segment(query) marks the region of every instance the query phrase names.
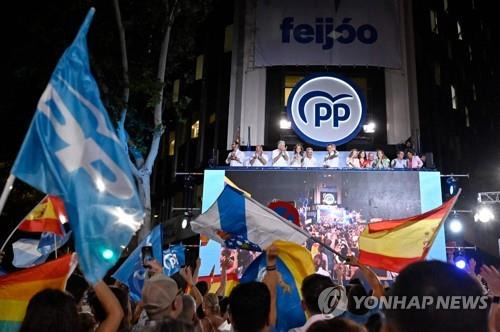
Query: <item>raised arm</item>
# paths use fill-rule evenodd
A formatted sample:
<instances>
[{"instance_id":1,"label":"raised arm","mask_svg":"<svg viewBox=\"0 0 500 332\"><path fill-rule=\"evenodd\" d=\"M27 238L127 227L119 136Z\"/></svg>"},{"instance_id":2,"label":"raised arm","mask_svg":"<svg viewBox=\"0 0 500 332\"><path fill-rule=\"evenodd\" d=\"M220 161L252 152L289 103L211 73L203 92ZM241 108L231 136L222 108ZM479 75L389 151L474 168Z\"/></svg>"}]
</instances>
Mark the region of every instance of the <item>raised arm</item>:
<instances>
[{"instance_id":1,"label":"raised arm","mask_svg":"<svg viewBox=\"0 0 500 332\"><path fill-rule=\"evenodd\" d=\"M262 281L268 288L270 292L270 305L269 326L275 326L276 319L277 315L276 301L277 293L277 287L281 278L276 268L276 263L277 251L275 247L272 246L266 250L267 258L267 263L266 272L264 276Z\"/></svg>"},{"instance_id":2,"label":"raised arm","mask_svg":"<svg viewBox=\"0 0 500 332\"><path fill-rule=\"evenodd\" d=\"M230 262L225 260L222 262L221 263L221 279L220 284L215 294L218 296L222 296L221 297L225 295L226 286L227 282L227 268Z\"/></svg>"},{"instance_id":3,"label":"raised arm","mask_svg":"<svg viewBox=\"0 0 500 332\"><path fill-rule=\"evenodd\" d=\"M98 283L93 286L96 295L103 308L106 313L106 317L104 321L99 325L96 331L101 332L112 332L117 331L121 324L124 314L121 306L118 300L115 296L111 290L103 281L99 281Z\"/></svg>"},{"instance_id":4,"label":"raised arm","mask_svg":"<svg viewBox=\"0 0 500 332\"><path fill-rule=\"evenodd\" d=\"M358 259L354 256L348 256L348 259L346 263L350 265L359 267L359 268L361 272L367 280L373 290L373 296L377 297L378 298L382 297L384 294L384 288L383 286L376 275L369 267L359 263Z\"/></svg>"}]
</instances>

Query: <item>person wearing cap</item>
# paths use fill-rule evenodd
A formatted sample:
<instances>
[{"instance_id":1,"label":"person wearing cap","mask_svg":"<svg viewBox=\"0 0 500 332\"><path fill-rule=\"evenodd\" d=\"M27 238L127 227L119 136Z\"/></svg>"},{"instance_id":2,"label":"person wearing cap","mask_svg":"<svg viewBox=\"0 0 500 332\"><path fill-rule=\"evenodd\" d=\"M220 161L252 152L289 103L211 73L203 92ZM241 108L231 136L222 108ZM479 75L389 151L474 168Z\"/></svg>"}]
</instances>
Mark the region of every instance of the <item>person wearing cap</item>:
<instances>
[{"instance_id":1,"label":"person wearing cap","mask_svg":"<svg viewBox=\"0 0 500 332\"><path fill-rule=\"evenodd\" d=\"M182 306L183 302L182 297L182 290L178 288L177 283L172 278L168 277L161 273L156 273L150 278L145 280L142 292L142 297L143 307L147 315L148 319L145 323L146 326L155 326L157 322L167 318L176 319L182 311ZM136 325L132 331L139 331L145 326Z\"/></svg>"}]
</instances>

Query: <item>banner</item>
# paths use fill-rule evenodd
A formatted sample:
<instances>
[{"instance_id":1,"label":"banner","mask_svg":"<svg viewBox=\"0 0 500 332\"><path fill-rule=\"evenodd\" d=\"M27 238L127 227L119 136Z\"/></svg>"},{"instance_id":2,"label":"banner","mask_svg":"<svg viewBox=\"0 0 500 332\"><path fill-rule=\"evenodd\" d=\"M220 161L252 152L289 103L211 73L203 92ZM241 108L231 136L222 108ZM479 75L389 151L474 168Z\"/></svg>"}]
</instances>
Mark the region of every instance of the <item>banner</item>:
<instances>
[{"instance_id":1,"label":"banner","mask_svg":"<svg viewBox=\"0 0 500 332\"><path fill-rule=\"evenodd\" d=\"M399 15L397 0L373 0L369 1L359 0L342 1L338 0L315 0L307 1L291 0L287 1L271 0L258 0L257 5L255 47L255 66L291 65L357 65L396 68L401 66Z\"/></svg>"}]
</instances>

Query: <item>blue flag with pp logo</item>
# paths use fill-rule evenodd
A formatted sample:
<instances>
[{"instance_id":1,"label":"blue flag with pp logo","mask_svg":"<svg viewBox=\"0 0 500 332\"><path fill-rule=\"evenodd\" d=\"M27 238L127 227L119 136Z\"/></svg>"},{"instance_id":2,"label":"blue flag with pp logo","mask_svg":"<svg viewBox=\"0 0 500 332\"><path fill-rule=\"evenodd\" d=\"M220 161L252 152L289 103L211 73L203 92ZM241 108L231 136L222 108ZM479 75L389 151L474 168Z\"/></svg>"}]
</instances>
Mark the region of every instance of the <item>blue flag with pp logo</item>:
<instances>
[{"instance_id":1,"label":"blue flag with pp logo","mask_svg":"<svg viewBox=\"0 0 500 332\"><path fill-rule=\"evenodd\" d=\"M181 244L176 244L174 245L170 245L169 248L163 251L163 263L164 271L166 275L170 276L180 271L181 266L185 265L185 247Z\"/></svg>"},{"instance_id":2,"label":"blue flag with pp logo","mask_svg":"<svg viewBox=\"0 0 500 332\"><path fill-rule=\"evenodd\" d=\"M60 59L39 102L34 116L12 170L13 175L34 187L48 194L57 195L63 199L69 218L81 269L89 283L95 283L104 277L106 273L115 263L135 232L140 227L143 217L143 209L134 183L127 153L117 136L101 100L97 84L91 74L87 47L86 36L95 10L91 9L73 42Z\"/></svg>"},{"instance_id":3,"label":"blue flag with pp logo","mask_svg":"<svg viewBox=\"0 0 500 332\"><path fill-rule=\"evenodd\" d=\"M146 278L146 269L143 267L141 253L142 247L148 245L152 246L153 250L153 258L159 262L163 261L162 253L161 234L161 225L157 225L151 232L134 250L116 271L112 276L115 279L128 286L130 297L135 301L139 301L141 298L141 294L144 283L144 279Z\"/></svg>"}]
</instances>

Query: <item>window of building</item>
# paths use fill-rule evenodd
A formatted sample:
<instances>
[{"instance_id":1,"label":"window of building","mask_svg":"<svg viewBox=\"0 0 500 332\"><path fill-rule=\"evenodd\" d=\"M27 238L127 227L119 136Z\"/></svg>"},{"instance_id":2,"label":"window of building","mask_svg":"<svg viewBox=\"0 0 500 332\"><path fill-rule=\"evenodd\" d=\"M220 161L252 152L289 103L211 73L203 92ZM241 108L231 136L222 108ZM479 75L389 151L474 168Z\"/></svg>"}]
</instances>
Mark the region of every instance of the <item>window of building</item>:
<instances>
[{"instance_id":1,"label":"window of building","mask_svg":"<svg viewBox=\"0 0 500 332\"><path fill-rule=\"evenodd\" d=\"M211 115L210 113L209 120L209 124L211 124L215 123L216 119L216 115L217 114L213 113Z\"/></svg>"},{"instance_id":2,"label":"window of building","mask_svg":"<svg viewBox=\"0 0 500 332\"><path fill-rule=\"evenodd\" d=\"M438 23L437 14L435 10L431 10L430 12L431 30L433 33L438 34L439 32L438 27Z\"/></svg>"},{"instance_id":3,"label":"window of building","mask_svg":"<svg viewBox=\"0 0 500 332\"><path fill-rule=\"evenodd\" d=\"M180 84L180 80L178 79L177 79L175 81L174 79L173 85L172 98L172 102L176 103L177 102L179 101Z\"/></svg>"},{"instance_id":4,"label":"window of building","mask_svg":"<svg viewBox=\"0 0 500 332\"><path fill-rule=\"evenodd\" d=\"M224 41L224 53L230 52L232 51L233 43L233 24L226 26L225 30Z\"/></svg>"},{"instance_id":5,"label":"window of building","mask_svg":"<svg viewBox=\"0 0 500 332\"><path fill-rule=\"evenodd\" d=\"M469 112L467 106L465 106L465 125L468 129L470 126Z\"/></svg>"},{"instance_id":6,"label":"window of building","mask_svg":"<svg viewBox=\"0 0 500 332\"><path fill-rule=\"evenodd\" d=\"M199 136L199 120L197 120L193 125L192 123L191 130L191 138L198 138Z\"/></svg>"},{"instance_id":7,"label":"window of building","mask_svg":"<svg viewBox=\"0 0 500 332\"><path fill-rule=\"evenodd\" d=\"M169 156L173 156L175 153L175 132L170 132L169 136L168 145L168 154Z\"/></svg>"},{"instance_id":8,"label":"window of building","mask_svg":"<svg viewBox=\"0 0 500 332\"><path fill-rule=\"evenodd\" d=\"M451 97L452 107L453 109L457 109L457 98L456 91L453 85L450 86L451 90Z\"/></svg>"},{"instance_id":9,"label":"window of building","mask_svg":"<svg viewBox=\"0 0 500 332\"><path fill-rule=\"evenodd\" d=\"M468 47L469 61L472 62L472 48L470 44Z\"/></svg>"},{"instance_id":10,"label":"window of building","mask_svg":"<svg viewBox=\"0 0 500 332\"><path fill-rule=\"evenodd\" d=\"M461 40L463 39L462 34L461 26L460 25L459 21L457 21L457 31L458 39Z\"/></svg>"},{"instance_id":11,"label":"window of building","mask_svg":"<svg viewBox=\"0 0 500 332\"><path fill-rule=\"evenodd\" d=\"M285 75L284 94L284 106L288 106L287 105L288 98L293 88L303 77L304 76L288 75L286 77Z\"/></svg>"},{"instance_id":12,"label":"window of building","mask_svg":"<svg viewBox=\"0 0 500 332\"><path fill-rule=\"evenodd\" d=\"M196 59L196 67L195 76L195 80L201 80L203 77L204 55L198 55Z\"/></svg>"},{"instance_id":13,"label":"window of building","mask_svg":"<svg viewBox=\"0 0 500 332\"><path fill-rule=\"evenodd\" d=\"M472 90L473 100L476 101L477 99L477 95L475 83L472 83Z\"/></svg>"},{"instance_id":14,"label":"window of building","mask_svg":"<svg viewBox=\"0 0 500 332\"><path fill-rule=\"evenodd\" d=\"M448 12L448 0L443 0L443 8L445 12Z\"/></svg>"},{"instance_id":15,"label":"window of building","mask_svg":"<svg viewBox=\"0 0 500 332\"><path fill-rule=\"evenodd\" d=\"M441 71L440 64L436 62L434 64L434 77L435 83L437 86L441 86Z\"/></svg>"}]
</instances>

